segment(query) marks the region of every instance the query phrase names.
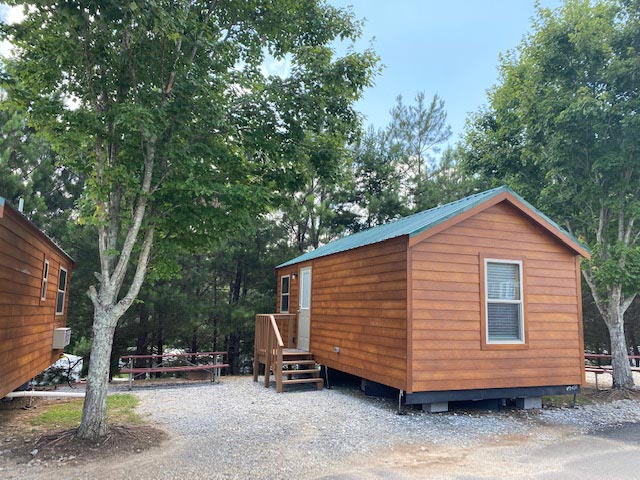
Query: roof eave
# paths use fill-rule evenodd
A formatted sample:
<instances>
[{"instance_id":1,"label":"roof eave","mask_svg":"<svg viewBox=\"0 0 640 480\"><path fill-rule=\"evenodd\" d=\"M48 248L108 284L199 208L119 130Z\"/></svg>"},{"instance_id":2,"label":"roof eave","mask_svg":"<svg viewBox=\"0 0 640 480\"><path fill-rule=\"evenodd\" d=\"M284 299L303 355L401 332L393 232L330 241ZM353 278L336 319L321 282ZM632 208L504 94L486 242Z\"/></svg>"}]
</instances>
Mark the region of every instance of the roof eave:
<instances>
[{"instance_id":1,"label":"roof eave","mask_svg":"<svg viewBox=\"0 0 640 480\"><path fill-rule=\"evenodd\" d=\"M0 197L0 218L3 218L7 208L11 211L29 227L32 231L66 258L74 267L76 263L74 259L64 250L21 212L15 208L2 197Z\"/></svg>"},{"instance_id":2,"label":"roof eave","mask_svg":"<svg viewBox=\"0 0 640 480\"><path fill-rule=\"evenodd\" d=\"M479 201L451 214L434 225L429 226L424 229L414 232L410 236L409 246L412 246L484 210L505 200L523 213L529 218L543 228L553 236L575 252L587 259L591 259L591 253L589 249L576 239L567 234L557 226L548 221L543 215L517 194L506 187L504 187L501 191L497 191L495 195Z\"/></svg>"}]
</instances>

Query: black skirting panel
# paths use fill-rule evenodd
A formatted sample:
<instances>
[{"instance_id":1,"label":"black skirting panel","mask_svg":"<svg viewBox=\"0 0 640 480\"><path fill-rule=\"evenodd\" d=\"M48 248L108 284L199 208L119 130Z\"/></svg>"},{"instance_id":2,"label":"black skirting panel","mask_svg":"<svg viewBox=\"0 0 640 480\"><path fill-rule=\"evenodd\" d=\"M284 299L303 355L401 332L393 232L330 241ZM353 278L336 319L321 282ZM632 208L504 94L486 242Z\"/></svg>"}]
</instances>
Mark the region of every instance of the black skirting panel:
<instances>
[{"instance_id":1,"label":"black skirting panel","mask_svg":"<svg viewBox=\"0 0 640 480\"><path fill-rule=\"evenodd\" d=\"M580 385L562 385L559 386L523 387L488 389L462 390L434 391L407 393L403 399L404 403L408 405L471 400L486 400L490 399L538 397L542 396L563 395L571 395L580 393Z\"/></svg>"}]
</instances>

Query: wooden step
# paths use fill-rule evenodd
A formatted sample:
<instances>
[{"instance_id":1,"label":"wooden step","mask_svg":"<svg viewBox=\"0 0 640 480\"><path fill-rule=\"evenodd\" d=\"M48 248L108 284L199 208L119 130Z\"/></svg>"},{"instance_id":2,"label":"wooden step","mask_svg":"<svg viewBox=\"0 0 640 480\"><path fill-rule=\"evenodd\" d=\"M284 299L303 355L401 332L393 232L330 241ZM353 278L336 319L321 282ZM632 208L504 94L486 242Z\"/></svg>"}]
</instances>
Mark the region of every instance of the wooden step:
<instances>
[{"instance_id":1,"label":"wooden step","mask_svg":"<svg viewBox=\"0 0 640 480\"><path fill-rule=\"evenodd\" d=\"M301 360L309 360L313 359L313 355L309 353L310 354L300 353L284 353L283 351L283 358L288 359L292 359L297 358Z\"/></svg>"},{"instance_id":2,"label":"wooden step","mask_svg":"<svg viewBox=\"0 0 640 480\"><path fill-rule=\"evenodd\" d=\"M282 382L284 384L293 384L312 383L323 384L324 380L321 378L304 378L302 379L295 379L287 380L289 379L284 380L283 378Z\"/></svg>"},{"instance_id":3,"label":"wooden step","mask_svg":"<svg viewBox=\"0 0 640 480\"><path fill-rule=\"evenodd\" d=\"M319 374L319 371L316 369L293 369L289 370L284 370L282 371L283 375L304 374Z\"/></svg>"},{"instance_id":4,"label":"wooden step","mask_svg":"<svg viewBox=\"0 0 640 480\"><path fill-rule=\"evenodd\" d=\"M316 360L310 359L312 360L287 360L282 362L283 366L286 365L309 365L316 364Z\"/></svg>"}]
</instances>

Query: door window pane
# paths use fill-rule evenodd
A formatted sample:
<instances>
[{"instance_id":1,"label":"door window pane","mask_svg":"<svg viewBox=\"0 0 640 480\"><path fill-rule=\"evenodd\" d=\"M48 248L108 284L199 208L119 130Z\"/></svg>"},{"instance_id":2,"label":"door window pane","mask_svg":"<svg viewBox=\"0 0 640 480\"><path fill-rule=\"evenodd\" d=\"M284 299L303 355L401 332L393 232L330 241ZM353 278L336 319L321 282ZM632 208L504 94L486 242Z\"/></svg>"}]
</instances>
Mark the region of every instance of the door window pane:
<instances>
[{"instance_id":1,"label":"door window pane","mask_svg":"<svg viewBox=\"0 0 640 480\"><path fill-rule=\"evenodd\" d=\"M311 282L311 271L308 269L302 269L301 272L301 292L300 305L301 309L310 309Z\"/></svg>"}]
</instances>

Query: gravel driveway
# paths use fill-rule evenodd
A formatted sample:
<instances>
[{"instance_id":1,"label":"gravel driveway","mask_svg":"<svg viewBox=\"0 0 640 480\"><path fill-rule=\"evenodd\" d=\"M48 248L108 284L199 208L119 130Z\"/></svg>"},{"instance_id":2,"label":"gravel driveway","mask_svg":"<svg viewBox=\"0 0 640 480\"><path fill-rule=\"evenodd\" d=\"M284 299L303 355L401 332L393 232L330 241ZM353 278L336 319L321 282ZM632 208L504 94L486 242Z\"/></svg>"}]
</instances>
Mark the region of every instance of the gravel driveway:
<instances>
[{"instance_id":1,"label":"gravel driveway","mask_svg":"<svg viewBox=\"0 0 640 480\"><path fill-rule=\"evenodd\" d=\"M511 445L534 441L536 446L547 446L562 439L580 437L583 433L616 425L640 423L640 402L625 400L573 409L549 409L541 411L508 410L500 412L471 411L430 414L414 411L402 416L396 414L394 401L364 397L358 390L345 387L319 391L308 389L277 394L273 388L267 389L247 377L227 378L220 384L181 385L177 387L133 390L141 400L141 412L170 433L170 440L158 449L110 462L100 462L75 469L64 469L60 478L212 479L354 478L424 478L424 469L411 476L412 463L423 465L419 459L426 456L428 465L437 465L443 475L447 464L460 465L466 452L478 451L478 446ZM28 478L46 478L53 472L31 470ZM390 473L399 464L404 465L403 474Z\"/></svg>"}]
</instances>

